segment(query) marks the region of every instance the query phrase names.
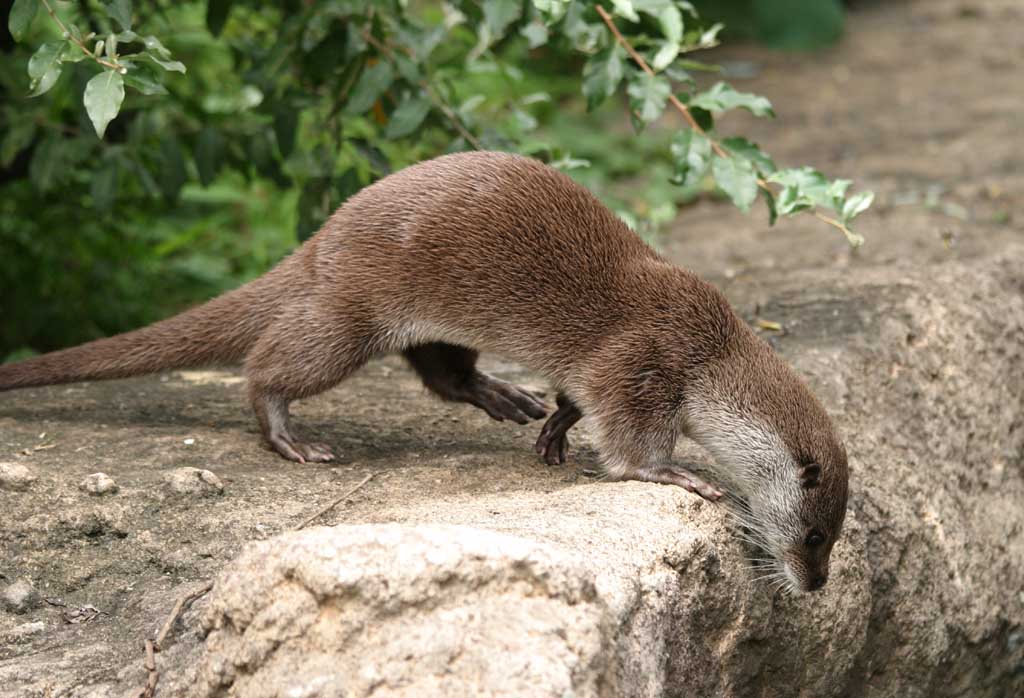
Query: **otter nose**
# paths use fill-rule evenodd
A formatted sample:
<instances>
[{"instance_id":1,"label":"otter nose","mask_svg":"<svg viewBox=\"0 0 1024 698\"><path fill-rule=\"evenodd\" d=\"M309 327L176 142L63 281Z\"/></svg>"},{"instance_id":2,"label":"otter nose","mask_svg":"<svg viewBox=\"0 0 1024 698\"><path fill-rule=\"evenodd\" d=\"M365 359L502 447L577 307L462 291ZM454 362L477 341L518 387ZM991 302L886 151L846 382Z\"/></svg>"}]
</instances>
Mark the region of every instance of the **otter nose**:
<instances>
[{"instance_id":1,"label":"otter nose","mask_svg":"<svg viewBox=\"0 0 1024 698\"><path fill-rule=\"evenodd\" d=\"M811 577L808 584L808 591L816 591L822 588L826 583L828 578L827 574L818 574Z\"/></svg>"}]
</instances>

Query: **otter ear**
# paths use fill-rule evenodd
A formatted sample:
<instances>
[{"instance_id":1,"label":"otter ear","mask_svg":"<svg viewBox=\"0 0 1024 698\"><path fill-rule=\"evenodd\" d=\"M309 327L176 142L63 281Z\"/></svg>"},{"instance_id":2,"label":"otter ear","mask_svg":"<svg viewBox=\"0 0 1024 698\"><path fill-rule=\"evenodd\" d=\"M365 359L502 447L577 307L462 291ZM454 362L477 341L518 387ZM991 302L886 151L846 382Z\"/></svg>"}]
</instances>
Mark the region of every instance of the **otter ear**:
<instances>
[{"instance_id":1,"label":"otter ear","mask_svg":"<svg viewBox=\"0 0 1024 698\"><path fill-rule=\"evenodd\" d=\"M816 487L819 483L821 471L821 466L816 463L811 463L800 468L799 477L801 482L801 486L805 489Z\"/></svg>"}]
</instances>

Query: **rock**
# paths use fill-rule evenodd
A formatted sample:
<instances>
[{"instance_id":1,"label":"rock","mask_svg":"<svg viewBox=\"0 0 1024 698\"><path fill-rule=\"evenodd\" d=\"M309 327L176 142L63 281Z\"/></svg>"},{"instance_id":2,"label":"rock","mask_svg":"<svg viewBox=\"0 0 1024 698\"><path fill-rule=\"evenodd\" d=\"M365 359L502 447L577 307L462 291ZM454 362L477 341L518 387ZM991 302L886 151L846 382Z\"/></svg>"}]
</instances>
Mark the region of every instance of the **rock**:
<instances>
[{"instance_id":1,"label":"rock","mask_svg":"<svg viewBox=\"0 0 1024 698\"><path fill-rule=\"evenodd\" d=\"M220 479L212 471L191 467L182 467L171 471L164 476L164 481L167 489L172 493L178 495L209 496L222 494L224 487Z\"/></svg>"},{"instance_id":2,"label":"rock","mask_svg":"<svg viewBox=\"0 0 1024 698\"><path fill-rule=\"evenodd\" d=\"M752 579L741 547L718 509L672 488L630 483L594 483L548 492L453 495L442 501L392 502L376 516L410 524L370 524L311 529L253 544L221 574L206 610L206 639L173 682L188 695L515 696L821 696L1015 696L1024 693L1024 507L1024 429L1021 425L1024 386L1024 287L1019 278L1024 255L1020 251L977 265L946 265L894 279L890 270L860 270L854 278L792 273L758 287L732 287L735 298L764 293L762 313L788 328L778 348L807 378L835 416L851 456L852 488L846 529L833 554L831 581L822 593L787 597Z\"/></svg>"},{"instance_id":3,"label":"rock","mask_svg":"<svg viewBox=\"0 0 1024 698\"><path fill-rule=\"evenodd\" d=\"M119 488L115 481L109 476L102 472L99 472L86 476L79 484L79 489L93 496L101 496L118 492Z\"/></svg>"},{"instance_id":4,"label":"rock","mask_svg":"<svg viewBox=\"0 0 1024 698\"><path fill-rule=\"evenodd\" d=\"M57 519L60 526L71 534L71 538L97 538L105 536L111 536L117 538L123 538L127 536L130 528L124 507L109 504L102 507L93 507L86 509L78 509L65 513L61 513Z\"/></svg>"},{"instance_id":5,"label":"rock","mask_svg":"<svg viewBox=\"0 0 1024 698\"><path fill-rule=\"evenodd\" d=\"M17 491L26 491L32 483L36 481L37 477L29 468L22 464L14 462L0 462L0 490Z\"/></svg>"},{"instance_id":6,"label":"rock","mask_svg":"<svg viewBox=\"0 0 1024 698\"><path fill-rule=\"evenodd\" d=\"M45 623L42 621L36 621L22 624L14 627L7 633L7 637L11 640L18 640L30 637L39 634L45 630Z\"/></svg>"},{"instance_id":7,"label":"rock","mask_svg":"<svg viewBox=\"0 0 1024 698\"><path fill-rule=\"evenodd\" d=\"M40 599L38 593L29 581L24 579L20 579L7 586L2 595L3 606L8 610L14 613L24 613L36 607L39 603Z\"/></svg>"},{"instance_id":8,"label":"rock","mask_svg":"<svg viewBox=\"0 0 1024 698\"><path fill-rule=\"evenodd\" d=\"M391 695L561 695L594 693L608 669L593 662L595 653L612 653L599 625L607 612L596 591L594 575L573 555L533 541L466 527L379 525L310 529L251 547L222 578L204 622L209 632L196 695L218 695L226 689L237 695L367 695L376 689Z\"/></svg>"},{"instance_id":9,"label":"rock","mask_svg":"<svg viewBox=\"0 0 1024 698\"><path fill-rule=\"evenodd\" d=\"M834 552L830 581L821 593L788 597L757 581L722 510L674 487L562 479L594 462L582 431L570 466L551 472L526 454L533 434L474 432L474 418L442 438L453 450L428 454L430 405L375 397L371 380L323 397L315 408L340 419L356 403L388 402L349 427L362 438L379 427L391 445L334 476L326 466L302 468L248 457L246 435L220 436L239 495L200 507L194 494L180 499L53 497L34 487L27 497L0 492L0 510L17 512L0 523L0 560L5 570L61 569L64 588L82 589L76 602L117 610L93 625L58 633L20 643L0 665L0 684L12 695L71 694L90 679L116 682L115 695L134 695L146 681L137 641L145 628L158 629L179 599L215 574L216 588L185 610L160 654L160 696L551 696L648 698L927 697L1015 698L1024 694L1024 404L1024 250L986 260L917 270L858 268L855 275L820 272L738 275L726 289L736 304L788 328L775 342L832 412L850 453L852 476L848 524ZM380 474L331 514L346 525L276 535L343 493L370 467ZM110 404L117 386L90 386L97 405ZM169 462L181 453L177 435L157 455ZM144 427L97 437L112 447ZM683 444L676 459L700 463L705 456ZM205 385L201 398L225 402L230 394ZM256 536L259 524L270 538L233 551ZM199 401L188 385L176 405ZM187 481L204 485L198 470L189 469ZM158 470L140 468L140 477L160 477Z\"/></svg>"}]
</instances>

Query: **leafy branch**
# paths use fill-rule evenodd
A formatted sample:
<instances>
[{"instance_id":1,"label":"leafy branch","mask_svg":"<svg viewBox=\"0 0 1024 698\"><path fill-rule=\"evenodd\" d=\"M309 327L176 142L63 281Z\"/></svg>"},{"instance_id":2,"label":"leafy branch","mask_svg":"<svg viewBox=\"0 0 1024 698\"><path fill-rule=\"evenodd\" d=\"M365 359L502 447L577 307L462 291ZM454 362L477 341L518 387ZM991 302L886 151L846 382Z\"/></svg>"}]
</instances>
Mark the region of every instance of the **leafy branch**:
<instances>
[{"instance_id":1,"label":"leafy branch","mask_svg":"<svg viewBox=\"0 0 1024 698\"><path fill-rule=\"evenodd\" d=\"M830 181L812 168L781 169L748 139L716 135L713 121L719 113L740 107L758 116L775 116L769 100L719 82L700 92L691 73L719 69L691 59L692 52L717 45L721 25L706 26L687 0L452 0L428 11L409 3L356 3L308 0L297 13L290 2L245 3L229 0L176 4L151 19L163 30L186 33L204 45L189 56L199 67L171 96L165 86L168 72L186 72L156 36L135 34L131 0L60 5L52 0L14 0L8 21L13 38L22 43L42 6L63 38L42 43L28 60L31 97L47 94L72 62L77 72L92 71L81 98L99 141L90 134L75 136L72 150L53 133L29 149L41 129L23 118L0 139L0 164L31 151L33 182L42 193L70 180L62 161L90 171L90 204L108 212L121 192L130 191L173 202L191 177L208 188L224 170L261 177L296 192L299 237L308 235L350 194L397 167L444 152L469 148L516 150L567 170L591 166L591 160L569 152L566 142L590 150L596 165L585 177L600 180L609 168L581 129L565 132L567 119L557 106L574 86L571 81L552 82L538 64L573 64L572 53L586 58L576 84L591 111L614 97L624 97L637 132L659 119L670 104L690 126L675 133L669 147L636 139L638 161L654 185L643 198L618 206L609 192L599 192L633 227L650 229L673 218L680 195L673 183L692 193L711 180L745 213L760 195L768 206L771 221L805 211L842 231L854 246L862 242L849 223L872 202L869 191L846 197L849 180ZM112 137L106 128L121 113L127 88L165 98L136 104L138 117ZM225 27L229 27L233 72L212 57L223 55ZM42 126L54 118L37 106ZM86 36L74 25L100 27ZM551 83L554 96L536 86ZM81 82L64 80L65 92ZM14 104L0 114L15 115Z\"/></svg>"},{"instance_id":2,"label":"leafy branch","mask_svg":"<svg viewBox=\"0 0 1024 698\"><path fill-rule=\"evenodd\" d=\"M98 36L93 32L85 35L72 23L64 23L48 0L14 0L7 23L13 37L20 42L29 29L41 4L60 31L62 40L44 42L29 60L27 69L31 82L30 97L42 96L54 86L61 75L64 63L76 63L88 57L103 70L88 81L83 94L83 102L97 135L102 139L108 125L119 114L124 98L126 85L145 95L167 94L161 77L137 59L145 58L165 71L184 73L186 69L182 63L171 59L171 52L154 36L139 37L132 29L132 0L114 0L103 5L108 19L120 26L120 33L113 30L98 40L92 50L84 43ZM142 44L142 51L120 55L118 51L119 46Z\"/></svg>"},{"instance_id":3,"label":"leafy branch","mask_svg":"<svg viewBox=\"0 0 1024 698\"><path fill-rule=\"evenodd\" d=\"M51 18L56 24L60 30L64 38L69 40L75 44L87 57L93 60L102 66L122 73L125 71L124 67L117 63L111 63L101 57L103 48L102 44L98 45L95 53L88 48L81 40L66 27L47 0L40 0ZM88 40L94 37L95 33L91 33L84 38Z\"/></svg>"},{"instance_id":4,"label":"leafy branch","mask_svg":"<svg viewBox=\"0 0 1024 698\"><path fill-rule=\"evenodd\" d=\"M682 180L693 173L691 154L695 154L706 163L707 158L700 158L699 148L703 145L709 146L716 156L712 168L716 181L740 209L746 211L756 196L756 191L751 195L751 181L763 193L770 212L770 220L773 224L779 214L790 215L808 209L816 218L840 230L853 247L863 245L864 238L850 230L848 224L860 213L867 209L873 200L873 192L863 192L847 199L844 192L851 182L844 180L828 181L818 172L810 168L779 171L769 157L755 145L744 139L730 139L734 147L731 152L703 128L688 106L669 91L666 99L684 118L692 131L688 136L677 140L673 147L674 155L681 160ZM752 100L719 82L712 90L689 101L700 109L703 104L712 110L716 107L744 106L756 114L761 111L766 115L773 115L769 106L759 106ZM595 9L617 41L649 79L658 80L657 73L619 30L613 18L602 5L598 4ZM839 219L828 216L817 210L818 205L837 211ZM781 193L776 193L769 184L781 185ZM720 99L700 99L706 96L713 96ZM709 114L703 114L704 119L709 121Z\"/></svg>"}]
</instances>

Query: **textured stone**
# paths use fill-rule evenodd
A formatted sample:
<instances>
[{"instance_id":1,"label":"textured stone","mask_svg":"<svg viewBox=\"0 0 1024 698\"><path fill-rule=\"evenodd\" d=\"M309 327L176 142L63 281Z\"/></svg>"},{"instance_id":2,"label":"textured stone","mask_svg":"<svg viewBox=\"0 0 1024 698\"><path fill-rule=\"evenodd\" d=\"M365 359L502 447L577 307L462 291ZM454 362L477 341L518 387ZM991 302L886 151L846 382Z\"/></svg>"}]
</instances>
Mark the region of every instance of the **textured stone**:
<instances>
[{"instance_id":1,"label":"textured stone","mask_svg":"<svg viewBox=\"0 0 1024 698\"><path fill-rule=\"evenodd\" d=\"M98 472L87 476L79 484L79 489L91 495L98 496L117 493L119 488L115 481L104 473Z\"/></svg>"},{"instance_id":2,"label":"textured stone","mask_svg":"<svg viewBox=\"0 0 1024 698\"><path fill-rule=\"evenodd\" d=\"M183 667L177 688L192 695L427 696L918 696L1012 696L1024 689L1024 507L1024 370L1024 254L1017 250L984 264L943 266L894 281L888 270L862 271L854 278L821 280L814 272L729 290L742 308L746 297L770 299L759 311L790 329L777 347L808 379L836 417L851 453L852 491L846 532L834 551L831 581L822 593L789 598L753 581L739 546L718 509L674 489L633 483L595 484L551 492L510 492L393 506L379 518L399 522L312 529L253 544L220 575L205 616L206 637L192 668ZM702 457L684 448L682 458Z\"/></svg>"},{"instance_id":3,"label":"textured stone","mask_svg":"<svg viewBox=\"0 0 1024 698\"><path fill-rule=\"evenodd\" d=\"M38 592L28 580L24 579L19 579L8 585L3 593L2 598L4 608L14 613L24 613L31 610L37 606L40 600Z\"/></svg>"},{"instance_id":4,"label":"textured stone","mask_svg":"<svg viewBox=\"0 0 1024 698\"><path fill-rule=\"evenodd\" d=\"M28 467L22 464L14 462L0 462L0 490L17 491L26 491L32 483L36 481L37 477Z\"/></svg>"},{"instance_id":5,"label":"textured stone","mask_svg":"<svg viewBox=\"0 0 1024 698\"><path fill-rule=\"evenodd\" d=\"M191 467L182 467L171 471L164 476L164 480L167 490L175 495L198 496L208 496L221 494L224 488L223 483L214 473L208 470Z\"/></svg>"}]
</instances>

